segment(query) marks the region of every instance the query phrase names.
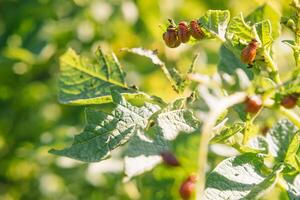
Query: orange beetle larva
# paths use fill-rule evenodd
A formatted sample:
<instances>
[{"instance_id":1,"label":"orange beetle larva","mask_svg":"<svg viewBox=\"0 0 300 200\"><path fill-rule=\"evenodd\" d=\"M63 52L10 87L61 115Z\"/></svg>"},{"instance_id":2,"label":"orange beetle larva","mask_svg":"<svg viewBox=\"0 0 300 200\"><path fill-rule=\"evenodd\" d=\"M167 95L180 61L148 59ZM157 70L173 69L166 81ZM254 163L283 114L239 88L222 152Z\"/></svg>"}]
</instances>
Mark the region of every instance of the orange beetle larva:
<instances>
[{"instance_id":1,"label":"orange beetle larva","mask_svg":"<svg viewBox=\"0 0 300 200\"><path fill-rule=\"evenodd\" d=\"M183 21L179 23L178 26L178 34L179 40L183 43L185 43L189 41L190 39L190 35L191 35L188 24L185 22Z\"/></svg>"},{"instance_id":2,"label":"orange beetle larva","mask_svg":"<svg viewBox=\"0 0 300 200\"><path fill-rule=\"evenodd\" d=\"M200 26L197 21L198 20L192 20L190 23L190 29L192 37L196 39L197 40L199 40L203 38L204 36L204 34L200 27Z\"/></svg>"},{"instance_id":3,"label":"orange beetle larva","mask_svg":"<svg viewBox=\"0 0 300 200\"><path fill-rule=\"evenodd\" d=\"M181 42L180 42L176 28L171 25L167 28L167 30L163 35L163 40L164 40L166 45L171 48L175 48L179 46Z\"/></svg>"},{"instance_id":4,"label":"orange beetle larva","mask_svg":"<svg viewBox=\"0 0 300 200\"><path fill-rule=\"evenodd\" d=\"M242 62L246 64L252 65L255 59L256 55L257 49L259 45L258 41L256 39L252 39L250 43L242 50L241 57Z\"/></svg>"},{"instance_id":5,"label":"orange beetle larva","mask_svg":"<svg viewBox=\"0 0 300 200\"><path fill-rule=\"evenodd\" d=\"M294 108L297 104L298 99L297 95L293 94L286 96L281 100L281 105L286 108L289 109Z\"/></svg>"}]
</instances>

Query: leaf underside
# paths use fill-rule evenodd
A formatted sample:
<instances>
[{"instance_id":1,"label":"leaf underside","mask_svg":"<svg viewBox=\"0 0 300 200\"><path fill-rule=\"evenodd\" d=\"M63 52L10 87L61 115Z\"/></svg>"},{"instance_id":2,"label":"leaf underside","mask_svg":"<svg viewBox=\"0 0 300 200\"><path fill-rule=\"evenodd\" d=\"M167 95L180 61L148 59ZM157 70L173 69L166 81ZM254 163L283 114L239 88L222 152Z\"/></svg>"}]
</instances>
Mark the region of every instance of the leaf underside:
<instances>
[{"instance_id":1,"label":"leaf underside","mask_svg":"<svg viewBox=\"0 0 300 200\"><path fill-rule=\"evenodd\" d=\"M141 128L145 128L148 122L148 118L155 112L159 110L159 106L148 103L141 107L134 106L129 103L118 93L113 92L112 93L113 102L116 106L114 110L111 114L107 114L95 108L90 108L86 109L86 127L80 135L75 136L73 144L68 148L61 150L51 150L50 152L54 154L68 157L82 161L89 162L96 162L107 158L112 150L125 143L134 135L137 129Z\"/></svg>"},{"instance_id":2,"label":"leaf underside","mask_svg":"<svg viewBox=\"0 0 300 200\"><path fill-rule=\"evenodd\" d=\"M298 129L289 121L285 119L281 119L283 120L278 121L268 132L266 136L269 146L269 150L271 154L272 155L273 155L278 162L281 162L287 159L291 156L295 156L293 154L297 153L289 151L289 149L294 137L297 132ZM297 148L296 151L298 150Z\"/></svg>"},{"instance_id":3,"label":"leaf underside","mask_svg":"<svg viewBox=\"0 0 300 200\"><path fill-rule=\"evenodd\" d=\"M270 187L274 184L277 174L275 173L268 176L264 176L260 171L263 164L263 159L256 156L258 155L248 153L234 157L229 158L221 162L209 175L207 179L206 187L204 195L204 200L222 200L226 199L228 200L251 199L255 199L266 189Z\"/></svg>"},{"instance_id":4,"label":"leaf underside","mask_svg":"<svg viewBox=\"0 0 300 200\"><path fill-rule=\"evenodd\" d=\"M160 154L164 151L169 150L170 146L170 141L174 140L178 135L180 133L192 133L199 129L201 124L196 120L191 111L184 109L184 99L178 99L156 113L150 118L153 118L155 125L149 129L145 132L141 132L137 135L135 135L129 143L125 155L125 173L128 179L129 179L142 173L148 171L152 169L161 162L161 158Z\"/></svg>"}]
</instances>

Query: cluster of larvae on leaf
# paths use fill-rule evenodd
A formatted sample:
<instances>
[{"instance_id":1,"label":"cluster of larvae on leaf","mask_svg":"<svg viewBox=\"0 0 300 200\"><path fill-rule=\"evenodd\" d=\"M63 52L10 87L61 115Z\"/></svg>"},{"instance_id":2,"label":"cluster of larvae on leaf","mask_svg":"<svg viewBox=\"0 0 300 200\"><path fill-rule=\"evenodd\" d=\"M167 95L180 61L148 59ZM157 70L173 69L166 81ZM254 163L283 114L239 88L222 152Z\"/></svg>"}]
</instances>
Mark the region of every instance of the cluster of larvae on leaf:
<instances>
[{"instance_id":1,"label":"cluster of larvae on leaf","mask_svg":"<svg viewBox=\"0 0 300 200\"><path fill-rule=\"evenodd\" d=\"M190 39L192 37L197 40L201 40L204 36L204 32L201 30L201 26L199 24L197 20L192 20L188 23L184 21L181 21L177 26L172 19L169 19L169 25L166 30L163 34L163 39L166 45L171 48L175 48L179 46L182 43L187 43Z\"/></svg>"},{"instance_id":2,"label":"cluster of larvae on leaf","mask_svg":"<svg viewBox=\"0 0 300 200\"><path fill-rule=\"evenodd\" d=\"M166 45L171 48L176 48L182 43L187 43L190 39L192 37L197 40L203 39L205 35L201 29L201 25L198 20L192 20L188 23L182 20L177 26L172 19L169 19L169 25L166 30L163 34L163 39ZM250 67L252 67L256 57L257 51L259 47L259 43L256 39L252 39L242 51L241 54L241 59L242 63L246 64ZM245 101L246 108L246 112L256 114L262 107L262 99L258 96L249 96ZM284 96L281 100L281 105L286 108L290 109L294 108L297 104L299 94L291 94Z\"/></svg>"}]
</instances>

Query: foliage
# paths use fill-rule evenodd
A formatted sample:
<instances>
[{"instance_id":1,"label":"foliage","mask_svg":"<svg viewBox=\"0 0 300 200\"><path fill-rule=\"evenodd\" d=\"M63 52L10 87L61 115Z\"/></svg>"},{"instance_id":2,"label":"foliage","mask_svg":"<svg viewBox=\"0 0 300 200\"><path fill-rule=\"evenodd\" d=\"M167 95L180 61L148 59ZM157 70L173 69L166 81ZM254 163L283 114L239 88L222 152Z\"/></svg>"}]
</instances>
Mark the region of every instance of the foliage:
<instances>
[{"instance_id":1,"label":"foliage","mask_svg":"<svg viewBox=\"0 0 300 200\"><path fill-rule=\"evenodd\" d=\"M30 1L25 2L5 1L0 2L0 64L0 100L1 104L0 125L0 199L180 199L178 191L182 182L192 173L198 173L197 196L203 195L204 199L275 199L300 199L299 182L300 159L299 154L299 112L297 108L289 110L280 105L283 96L299 94L299 35L289 38L279 45L275 42L286 35L287 29L282 29L282 24L295 34L299 29L298 24L299 1L294 0L289 9L287 2L258 5L254 2L229 1L190 1L181 6L165 8L163 1L86 1L82 0L66 1ZM160 30L156 27L172 8L175 20L197 18L205 35L203 42L194 40L177 49L164 49ZM254 37L260 43L254 63L251 67L241 62L241 52ZM260 95L264 107L256 114L245 113L244 102L245 96ZM165 151L172 152L179 160L181 166L172 168L164 164L160 154ZM275 59L280 54L294 56L295 64L289 59ZM273 5L283 8L283 18ZM292 53L283 52L284 45L291 48ZM267 125L270 129L264 135L260 133ZM108 46L118 54L109 53ZM199 52L192 62L193 52ZM138 46L156 49L131 48ZM80 121L85 121L85 126L81 128Z\"/></svg>"},{"instance_id":2,"label":"foliage","mask_svg":"<svg viewBox=\"0 0 300 200\"><path fill-rule=\"evenodd\" d=\"M221 113L235 104L245 101L245 95L236 95L234 100L234 93L242 89L228 89L220 83L219 90L229 90L224 93L227 97L218 98L209 92L210 86L205 84L194 88L193 93L199 93L192 101L188 101L189 96L164 105L159 102L144 100L140 106L127 102L135 100L137 91L128 94L125 89L124 75L116 58L104 56L100 48L97 53L100 66L85 61L86 59L75 54L73 50L69 50L61 59L60 92L64 99L71 99L80 105L107 103L110 90L112 102L116 107L108 114L98 109L88 108L86 112L87 118L87 124L84 132L74 138L72 146L62 150L50 150L51 153L68 157L87 162L93 162L106 159L110 152L129 141L125 155L125 173L128 179L150 170L161 161L160 154L165 151L171 151L170 145L179 134L186 133L195 134L200 131L202 133L199 154L200 164L198 173L200 192L196 194L198 199L203 193L204 199L257 199L276 184L280 184L285 179L279 178L287 174L298 174L300 167L298 153L300 139L299 141L298 129L300 122L298 117L284 114L296 124L286 120L279 120L267 134L266 137L256 137L253 128L253 122L258 115L252 115L245 110L240 110L246 118L241 118L245 123L234 124L226 127L226 122L217 126L222 131L210 141L213 143L224 143L238 150L240 155L228 158L220 163L208 174L204 192L202 188L205 180L201 179L206 160L207 143L214 124ZM274 98L284 94L276 65L272 59L270 47L280 31L276 23L279 18L278 13L268 6L263 5L248 16L245 21L242 14L230 19L230 11L208 10L198 21L204 31L206 39L219 39L226 50L221 53L220 73L226 73L233 74L232 65L222 63L234 61L235 69L243 69L244 74L253 71L252 81L249 85L247 90L256 91L258 87L263 87L256 77L265 77L277 87L268 88L273 92L260 92L264 99L264 107L269 108L276 107L276 100L271 104L266 103ZM179 93L187 90L189 74L172 73L153 51L135 48L126 51L150 58L152 62L160 67L167 77L174 90ZM260 44L252 71L241 68L242 64L235 60L240 59L241 51L254 37ZM209 108L208 112L197 108L192 109L191 106L197 106L200 99L204 99ZM201 120L195 117L194 112L201 113L208 117ZM269 157L275 158L272 163L273 167L267 165ZM219 100L221 105L212 105ZM224 117L231 118L227 113ZM241 139L234 137L239 134ZM297 193L291 192L298 198ZM270 19L274 21L272 26ZM200 92L206 89L206 93ZM199 81L195 77L194 81ZM249 91L247 95L252 95ZM228 96L232 92L232 97ZM100 99L95 101L90 99ZM254 114L260 109L256 109Z\"/></svg>"}]
</instances>

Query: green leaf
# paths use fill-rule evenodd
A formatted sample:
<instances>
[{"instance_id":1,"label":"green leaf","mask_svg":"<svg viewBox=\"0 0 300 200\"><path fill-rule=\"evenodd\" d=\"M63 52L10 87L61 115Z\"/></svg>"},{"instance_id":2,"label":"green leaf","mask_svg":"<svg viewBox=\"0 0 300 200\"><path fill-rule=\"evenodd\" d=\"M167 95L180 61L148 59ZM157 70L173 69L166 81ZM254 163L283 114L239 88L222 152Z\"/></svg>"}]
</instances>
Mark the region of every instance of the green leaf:
<instances>
[{"instance_id":1,"label":"green leaf","mask_svg":"<svg viewBox=\"0 0 300 200\"><path fill-rule=\"evenodd\" d=\"M285 188L286 189L291 200L296 200L300 199L300 174L299 174L294 178L295 179L291 181L285 180L286 182L286 184L284 184Z\"/></svg>"},{"instance_id":2,"label":"green leaf","mask_svg":"<svg viewBox=\"0 0 300 200\"><path fill-rule=\"evenodd\" d=\"M209 10L204 14L206 15L202 16L199 20L200 25L201 23L201 27L206 29L213 37L217 37L224 41L225 39L225 35L227 26L230 19L230 12L227 10Z\"/></svg>"},{"instance_id":3,"label":"green leaf","mask_svg":"<svg viewBox=\"0 0 300 200\"><path fill-rule=\"evenodd\" d=\"M275 170L270 174L261 182L251 189L251 190L243 199L247 200L258 199L259 199L259 197L263 195L263 193L267 191L269 189L273 187L277 181L279 174L282 170L282 168L278 168L280 169Z\"/></svg>"},{"instance_id":4,"label":"green leaf","mask_svg":"<svg viewBox=\"0 0 300 200\"><path fill-rule=\"evenodd\" d=\"M298 66L300 62L300 46L296 44L296 42L292 40L283 40L285 41L281 41L286 44L291 48L292 48L294 55L295 60L296 62L296 66ZM295 77L297 79L299 77L300 71L298 68L296 68L293 73L293 77ZM297 84L299 85L299 83ZM299 86L297 87L299 88ZM300 89L299 90L300 92Z\"/></svg>"},{"instance_id":5,"label":"green leaf","mask_svg":"<svg viewBox=\"0 0 300 200\"><path fill-rule=\"evenodd\" d=\"M291 48L299 51L300 49L299 45L298 47L295 41L293 40L283 40L282 42L291 47Z\"/></svg>"},{"instance_id":6,"label":"green leaf","mask_svg":"<svg viewBox=\"0 0 300 200\"><path fill-rule=\"evenodd\" d=\"M269 146L267 140L266 141L265 137L259 136L255 137L254 137L249 140L248 145L252 148L260 151L261 153L268 154Z\"/></svg>"},{"instance_id":7,"label":"green leaf","mask_svg":"<svg viewBox=\"0 0 300 200\"><path fill-rule=\"evenodd\" d=\"M147 171L151 170L158 164L162 161L160 154L164 151L168 150L170 145L168 141L163 138L161 134L156 134L154 139L147 137L144 133L139 133L134 136L129 143L125 155L124 164L125 162L124 172L125 170L126 179L130 179L135 176L139 175ZM150 130L154 131L155 129Z\"/></svg>"},{"instance_id":8,"label":"green leaf","mask_svg":"<svg viewBox=\"0 0 300 200\"><path fill-rule=\"evenodd\" d=\"M245 109L245 105L243 104L239 104L237 105L236 105L233 107L235 112L237 113L239 117L243 122L247 122L247 114L248 114Z\"/></svg>"},{"instance_id":9,"label":"green leaf","mask_svg":"<svg viewBox=\"0 0 300 200\"><path fill-rule=\"evenodd\" d=\"M231 126L225 128L217 135L212 138L210 142L213 143L218 143L223 142L232 136L243 130L245 126L245 123L236 123Z\"/></svg>"},{"instance_id":10,"label":"green leaf","mask_svg":"<svg viewBox=\"0 0 300 200\"><path fill-rule=\"evenodd\" d=\"M130 49L126 48L122 49L122 50L136 54L142 56L149 58L152 62L154 64L160 67L163 72L172 85L172 86L175 91L180 93L181 92L185 89L186 85L185 81L186 81L182 74L179 73L176 69L172 68L167 68L164 62L162 62L158 56L156 51L144 49L142 48L132 48Z\"/></svg>"},{"instance_id":11,"label":"green leaf","mask_svg":"<svg viewBox=\"0 0 300 200\"><path fill-rule=\"evenodd\" d=\"M226 34L226 39L230 42L233 47L240 46L241 42L245 44L251 41L255 37L253 33L252 28L245 22L242 14L239 15L234 17L233 17L229 23L228 26Z\"/></svg>"},{"instance_id":12,"label":"green leaf","mask_svg":"<svg viewBox=\"0 0 300 200\"><path fill-rule=\"evenodd\" d=\"M127 87L124 81L124 75L117 59L113 54L110 56L105 56L99 47L96 53L98 61L98 63L93 62L84 57L78 56L73 49L69 49L65 54L61 56L60 61L59 95L59 102L66 104L74 104L78 105L97 104L112 102L110 91L113 90L123 93L126 98L148 99L147 95L141 93L137 93L133 90Z\"/></svg>"},{"instance_id":13,"label":"green leaf","mask_svg":"<svg viewBox=\"0 0 300 200\"><path fill-rule=\"evenodd\" d=\"M284 92L283 90L282 95L294 94L295 93L300 93L300 79L298 75L295 79L293 79L285 84L283 88L284 88Z\"/></svg>"},{"instance_id":14,"label":"green leaf","mask_svg":"<svg viewBox=\"0 0 300 200\"><path fill-rule=\"evenodd\" d=\"M260 40L261 41L263 46L269 47L273 41L272 34L272 29L271 24L269 20L266 20L259 23L257 23L254 25L256 29L257 35L259 36Z\"/></svg>"},{"instance_id":15,"label":"green leaf","mask_svg":"<svg viewBox=\"0 0 300 200\"><path fill-rule=\"evenodd\" d=\"M297 188L295 185L288 183L288 187L287 188L288 194L291 200L296 200L300 199L300 184Z\"/></svg>"},{"instance_id":16,"label":"green leaf","mask_svg":"<svg viewBox=\"0 0 300 200\"><path fill-rule=\"evenodd\" d=\"M175 140L170 143L170 147L169 151L175 155L179 162L180 162L181 166L177 167L171 167L162 163L156 166L154 170L144 175L137 178L139 189L141 192L142 190L144 195L146 190L148 194L151 193L151 196L142 195L139 199L166 200L177 200L181 199L178 191L182 182L182 181L186 179L188 174L192 172L196 172L198 168L197 161L196 163L194 159L198 157L198 151L194 150L199 148L200 134L180 134ZM137 167L138 164L132 163L132 167ZM167 192L162 193L162 188Z\"/></svg>"},{"instance_id":17,"label":"green leaf","mask_svg":"<svg viewBox=\"0 0 300 200\"><path fill-rule=\"evenodd\" d=\"M300 144L300 140L299 131L295 134L294 134L293 138L292 138L290 143L288 147L285 159L285 162L290 164L296 169L299 171L300 171L300 167L299 162L297 159L297 152L299 148Z\"/></svg>"},{"instance_id":18,"label":"green leaf","mask_svg":"<svg viewBox=\"0 0 300 200\"><path fill-rule=\"evenodd\" d=\"M223 161L208 175L204 197L205 200L221 200L228 199L226 200L244 199L255 199L261 195L265 190L273 186L277 177L278 171L272 173L265 177L260 171L263 166L263 159L254 154L249 153L229 158Z\"/></svg>"},{"instance_id":19,"label":"green leaf","mask_svg":"<svg viewBox=\"0 0 300 200\"><path fill-rule=\"evenodd\" d=\"M245 145L241 145L235 144L233 147L239 151L241 153L253 153L257 154L260 153L264 153L263 150L251 147Z\"/></svg>"},{"instance_id":20,"label":"green leaf","mask_svg":"<svg viewBox=\"0 0 300 200\"><path fill-rule=\"evenodd\" d=\"M239 57L242 49L254 38L260 37L259 38L263 46L270 46L273 40L272 37L272 31L271 24L269 20L267 20L260 22L254 24L253 27L250 26L245 22L242 14L241 14L231 19L229 23L226 34L226 37L227 41L232 45L225 44L235 55Z\"/></svg>"},{"instance_id":21,"label":"green leaf","mask_svg":"<svg viewBox=\"0 0 300 200\"><path fill-rule=\"evenodd\" d=\"M155 120L156 123L158 127L164 138L168 140L172 140L175 139L180 132L189 133L193 132L199 129L200 127L200 123L194 116L191 110L185 109L184 107L185 99L179 99L170 104L160 111Z\"/></svg>"},{"instance_id":22,"label":"green leaf","mask_svg":"<svg viewBox=\"0 0 300 200\"><path fill-rule=\"evenodd\" d=\"M220 72L227 73L230 75L232 75L236 74L236 70L238 69L242 69L247 75L249 79L253 79L253 73L245 64L241 63L240 56L240 54L235 55L232 51L223 45L222 45L220 49L220 54L219 52L220 58L220 60L218 64L218 71Z\"/></svg>"},{"instance_id":23,"label":"green leaf","mask_svg":"<svg viewBox=\"0 0 300 200\"><path fill-rule=\"evenodd\" d=\"M295 41L291 40L283 40L282 42L287 45L291 48L293 48L291 49L295 52L293 53L298 53L299 55L300 50L300 46L297 45Z\"/></svg>"},{"instance_id":24,"label":"green leaf","mask_svg":"<svg viewBox=\"0 0 300 200\"><path fill-rule=\"evenodd\" d=\"M23 62L27 63L31 65L37 62L38 61L38 57L33 53L29 50L25 48L15 47L8 47L3 50L3 56L4 56L10 59L19 60Z\"/></svg>"},{"instance_id":25,"label":"green leaf","mask_svg":"<svg viewBox=\"0 0 300 200\"><path fill-rule=\"evenodd\" d=\"M276 84L273 80L268 77L260 76L256 76L252 83L254 88L255 88L257 94L262 94L262 95L267 97L267 95L271 95L273 94L275 89L272 88L276 88Z\"/></svg>"},{"instance_id":26,"label":"green leaf","mask_svg":"<svg viewBox=\"0 0 300 200\"><path fill-rule=\"evenodd\" d=\"M292 0L290 5L296 9L298 11L300 11L300 4L299 0Z\"/></svg>"},{"instance_id":27,"label":"green leaf","mask_svg":"<svg viewBox=\"0 0 300 200\"><path fill-rule=\"evenodd\" d=\"M129 143L128 148L126 152L125 163L125 173L128 179L132 178L132 177L143 173L152 169L161 162L161 158L160 153L170 148L170 140L175 140L179 133L190 133L194 132L200 128L200 124L195 118L190 110L185 109L185 99L183 98L174 101L168 105L151 116L151 120L153 120L155 125L150 128L144 133L141 132L132 139Z\"/></svg>"},{"instance_id":28,"label":"green leaf","mask_svg":"<svg viewBox=\"0 0 300 200\"><path fill-rule=\"evenodd\" d=\"M299 139L297 129L291 122L285 119L281 119L283 120L278 121L268 132L266 136L269 146L269 151L275 158L277 162L281 162L285 161L292 165L294 164L290 162L293 156L295 156L299 146Z\"/></svg>"},{"instance_id":29,"label":"green leaf","mask_svg":"<svg viewBox=\"0 0 300 200\"><path fill-rule=\"evenodd\" d=\"M125 143L133 136L137 129L146 127L150 116L160 108L155 105L146 102L144 106L140 107L133 106L129 103L117 92L112 92L113 102L116 106L112 113L110 114L105 113L96 107L94 108L86 108L86 127L80 135L75 136L72 146L62 150L50 150L50 153L75 159L87 162L96 162L107 158L112 150Z\"/></svg>"},{"instance_id":30,"label":"green leaf","mask_svg":"<svg viewBox=\"0 0 300 200\"><path fill-rule=\"evenodd\" d=\"M277 11L271 6L267 4L264 4L256 9L246 17L246 22L250 21L252 25L253 24L266 20L270 20L272 29L272 36L273 38L277 38L280 34L281 30L280 21L280 13Z\"/></svg>"}]
</instances>

